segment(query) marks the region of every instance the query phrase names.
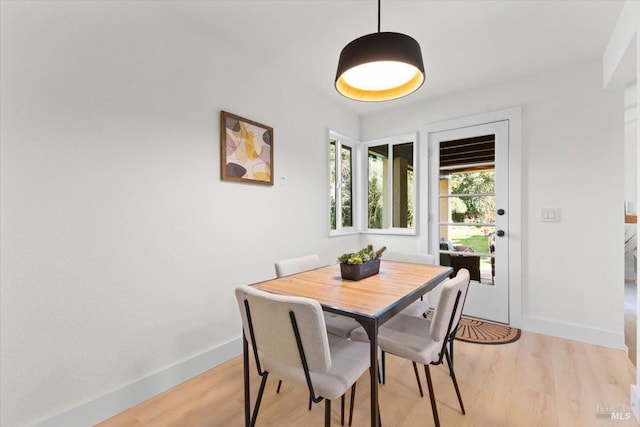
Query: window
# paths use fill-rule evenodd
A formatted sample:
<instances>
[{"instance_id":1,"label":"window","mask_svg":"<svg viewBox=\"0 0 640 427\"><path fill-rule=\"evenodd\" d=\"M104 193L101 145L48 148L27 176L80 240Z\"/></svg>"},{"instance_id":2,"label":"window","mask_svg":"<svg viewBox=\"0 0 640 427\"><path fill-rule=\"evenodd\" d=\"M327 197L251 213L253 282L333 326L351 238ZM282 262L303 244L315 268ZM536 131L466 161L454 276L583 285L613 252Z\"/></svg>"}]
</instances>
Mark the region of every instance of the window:
<instances>
[{"instance_id":1,"label":"window","mask_svg":"<svg viewBox=\"0 0 640 427\"><path fill-rule=\"evenodd\" d=\"M416 234L416 186L415 165L417 160L416 134L411 134L363 143L357 142L329 130L328 144L329 153L329 181L330 235L338 235L347 233L366 232L388 234Z\"/></svg>"},{"instance_id":2,"label":"window","mask_svg":"<svg viewBox=\"0 0 640 427\"><path fill-rule=\"evenodd\" d=\"M367 158L367 230L376 232L384 230L403 233L408 232L415 233L415 191L414 162L416 157L415 148L415 134L367 143Z\"/></svg>"},{"instance_id":3,"label":"window","mask_svg":"<svg viewBox=\"0 0 640 427\"><path fill-rule=\"evenodd\" d=\"M329 138L329 161L330 195L330 226L331 234L340 234L340 232L356 232L355 223L354 194L354 173L356 161L355 157L355 142L349 139L330 131Z\"/></svg>"}]
</instances>

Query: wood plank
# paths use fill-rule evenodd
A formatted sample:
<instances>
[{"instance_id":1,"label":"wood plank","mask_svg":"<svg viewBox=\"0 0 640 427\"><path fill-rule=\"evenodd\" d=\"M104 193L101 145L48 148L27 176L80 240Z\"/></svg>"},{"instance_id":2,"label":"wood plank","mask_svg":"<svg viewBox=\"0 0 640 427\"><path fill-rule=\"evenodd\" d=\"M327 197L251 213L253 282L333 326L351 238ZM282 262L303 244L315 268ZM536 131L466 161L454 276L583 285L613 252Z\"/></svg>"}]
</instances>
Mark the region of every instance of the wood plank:
<instances>
[{"instance_id":1,"label":"wood plank","mask_svg":"<svg viewBox=\"0 0 640 427\"><path fill-rule=\"evenodd\" d=\"M370 316L385 310L406 295L415 292L430 282L435 286L448 271L448 267L405 263L382 260L379 274L357 281L343 280L340 275L340 265L336 264L294 275L271 280L255 284L256 288L266 291L281 294L312 298L324 305L343 308L358 313ZM429 288L425 288L424 293L428 292Z\"/></svg>"}]
</instances>

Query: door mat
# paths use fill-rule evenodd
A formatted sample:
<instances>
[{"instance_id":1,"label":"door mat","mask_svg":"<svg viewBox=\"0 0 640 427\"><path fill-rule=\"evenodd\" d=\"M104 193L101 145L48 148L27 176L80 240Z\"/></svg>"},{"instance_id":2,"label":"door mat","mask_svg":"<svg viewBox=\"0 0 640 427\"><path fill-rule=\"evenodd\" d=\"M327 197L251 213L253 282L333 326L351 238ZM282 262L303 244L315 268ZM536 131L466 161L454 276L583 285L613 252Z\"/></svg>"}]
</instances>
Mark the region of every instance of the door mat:
<instances>
[{"instance_id":1,"label":"door mat","mask_svg":"<svg viewBox=\"0 0 640 427\"><path fill-rule=\"evenodd\" d=\"M460 341L479 344L507 344L517 341L521 335L521 329L465 317L461 317L456 334L455 339ZM433 315L433 308L427 312L427 318L431 319Z\"/></svg>"},{"instance_id":2,"label":"door mat","mask_svg":"<svg viewBox=\"0 0 640 427\"><path fill-rule=\"evenodd\" d=\"M521 335L521 330L517 328L513 328L505 325L501 325L469 318L462 317L455 335L455 339L466 342L481 344L507 344L517 341Z\"/></svg>"}]
</instances>

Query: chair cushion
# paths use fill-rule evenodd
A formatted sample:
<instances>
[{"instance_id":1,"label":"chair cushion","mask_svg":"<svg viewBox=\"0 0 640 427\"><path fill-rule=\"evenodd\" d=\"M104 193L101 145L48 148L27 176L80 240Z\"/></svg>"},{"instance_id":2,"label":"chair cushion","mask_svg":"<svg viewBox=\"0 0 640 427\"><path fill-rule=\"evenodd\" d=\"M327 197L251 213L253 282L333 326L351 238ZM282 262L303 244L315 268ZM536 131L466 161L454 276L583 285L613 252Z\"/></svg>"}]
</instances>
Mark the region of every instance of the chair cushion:
<instances>
[{"instance_id":1,"label":"chair cushion","mask_svg":"<svg viewBox=\"0 0 640 427\"><path fill-rule=\"evenodd\" d=\"M463 268L455 278L448 281L442 285L439 300L432 320L428 320L422 317L411 316L399 313L378 329L378 344L381 350L422 364L438 363L441 361L440 354L446 341L449 324L456 325L460 318L469 283L469 272ZM358 328L350 334L353 341L359 341L368 342L368 338L364 328ZM459 303L454 313L454 307L457 299Z\"/></svg>"},{"instance_id":2,"label":"chair cushion","mask_svg":"<svg viewBox=\"0 0 640 427\"><path fill-rule=\"evenodd\" d=\"M430 307L429 301L417 300L404 309L399 313L412 316L421 316L428 311Z\"/></svg>"},{"instance_id":3,"label":"chair cushion","mask_svg":"<svg viewBox=\"0 0 640 427\"><path fill-rule=\"evenodd\" d=\"M341 397L360 377L369 368L369 343L351 341L334 335L328 335L332 363L330 368L327 372L320 374L312 372L310 374L315 394L331 400ZM306 388L306 381L303 369L292 369L278 361L270 358L261 356L261 361L264 369L284 380Z\"/></svg>"},{"instance_id":4,"label":"chair cushion","mask_svg":"<svg viewBox=\"0 0 640 427\"><path fill-rule=\"evenodd\" d=\"M432 341L430 334L430 329L431 321L422 317L411 316L400 313L379 328L378 335L378 344L381 350L425 365L439 360L439 354L442 349L442 342ZM353 341L369 342L365 329L359 328L352 332L351 337Z\"/></svg>"},{"instance_id":5,"label":"chair cushion","mask_svg":"<svg viewBox=\"0 0 640 427\"><path fill-rule=\"evenodd\" d=\"M328 333L334 335L344 338L349 338L352 331L361 326L359 323L353 319L345 316L337 315L332 313L324 312L325 323L326 327Z\"/></svg>"}]
</instances>

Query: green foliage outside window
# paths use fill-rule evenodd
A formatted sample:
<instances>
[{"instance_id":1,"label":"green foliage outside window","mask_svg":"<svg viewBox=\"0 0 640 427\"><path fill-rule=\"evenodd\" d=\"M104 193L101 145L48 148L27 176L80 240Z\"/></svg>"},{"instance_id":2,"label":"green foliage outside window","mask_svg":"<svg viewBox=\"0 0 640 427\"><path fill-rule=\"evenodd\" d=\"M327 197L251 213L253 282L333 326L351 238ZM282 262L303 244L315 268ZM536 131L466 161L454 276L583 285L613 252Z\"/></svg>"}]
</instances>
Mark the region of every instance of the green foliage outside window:
<instances>
[{"instance_id":1,"label":"green foliage outside window","mask_svg":"<svg viewBox=\"0 0 640 427\"><path fill-rule=\"evenodd\" d=\"M340 169L340 186L339 191L341 206L341 227L353 227L352 200L352 148L345 145L340 145ZM337 141L332 139L330 143L329 157L330 165L330 229L335 231L337 227L336 210L336 168L337 164L336 153L336 149Z\"/></svg>"},{"instance_id":2,"label":"green foliage outside window","mask_svg":"<svg viewBox=\"0 0 640 427\"><path fill-rule=\"evenodd\" d=\"M495 192L495 171L485 171L487 172L457 173L451 175L451 193L462 196L450 199L451 206L452 218L454 222L468 222L491 223L495 222L495 198L493 195ZM466 197L461 195L476 195L489 194L489 196L472 196Z\"/></svg>"},{"instance_id":3,"label":"green foliage outside window","mask_svg":"<svg viewBox=\"0 0 640 427\"><path fill-rule=\"evenodd\" d=\"M369 158L369 169L368 192L368 227L372 229L378 229L382 228L383 202L383 182L384 178L383 173L383 159L379 157L370 155Z\"/></svg>"}]
</instances>

